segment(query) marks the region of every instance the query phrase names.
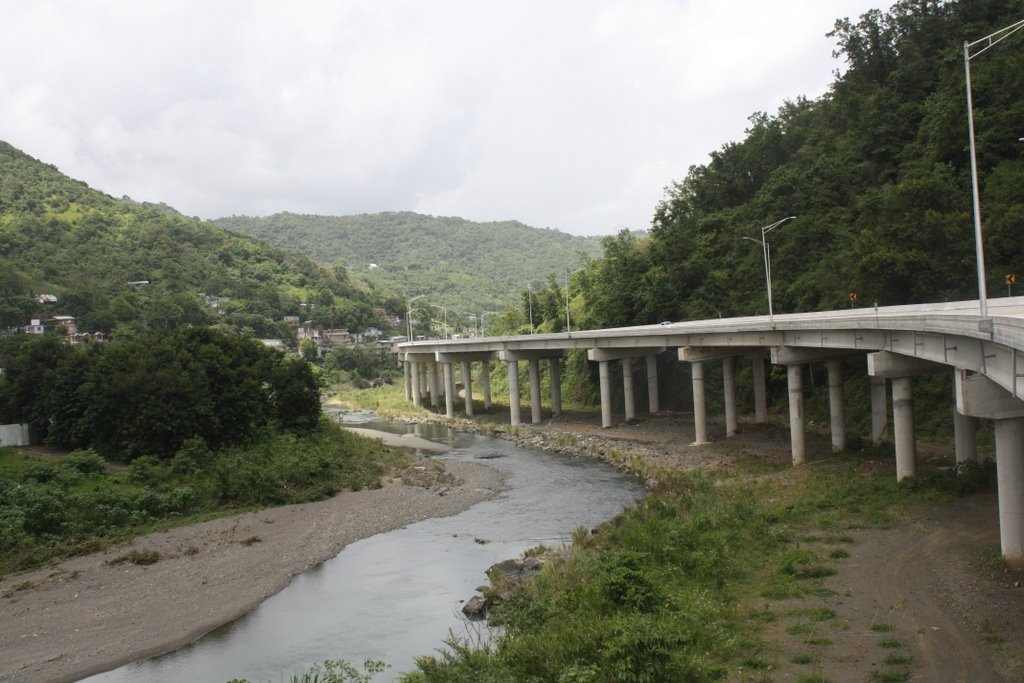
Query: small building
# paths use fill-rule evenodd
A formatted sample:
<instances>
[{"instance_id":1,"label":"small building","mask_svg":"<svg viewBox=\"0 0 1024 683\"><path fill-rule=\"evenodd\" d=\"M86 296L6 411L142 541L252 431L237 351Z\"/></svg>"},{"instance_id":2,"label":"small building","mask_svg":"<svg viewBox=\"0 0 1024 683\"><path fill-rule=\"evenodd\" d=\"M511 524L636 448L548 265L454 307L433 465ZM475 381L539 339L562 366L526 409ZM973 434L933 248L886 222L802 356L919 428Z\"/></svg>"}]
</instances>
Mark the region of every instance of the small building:
<instances>
[{"instance_id":1,"label":"small building","mask_svg":"<svg viewBox=\"0 0 1024 683\"><path fill-rule=\"evenodd\" d=\"M24 332L30 334L43 334L45 330L45 326L43 324L41 319L31 319L29 324L23 328Z\"/></svg>"},{"instance_id":2,"label":"small building","mask_svg":"<svg viewBox=\"0 0 1024 683\"><path fill-rule=\"evenodd\" d=\"M78 332L75 318L71 316L54 316L52 319L54 325L59 328L63 328L67 336L73 336L78 334Z\"/></svg>"},{"instance_id":3,"label":"small building","mask_svg":"<svg viewBox=\"0 0 1024 683\"><path fill-rule=\"evenodd\" d=\"M58 299L56 295L50 294L40 294L35 297L35 301L41 304L50 304L57 303Z\"/></svg>"}]
</instances>

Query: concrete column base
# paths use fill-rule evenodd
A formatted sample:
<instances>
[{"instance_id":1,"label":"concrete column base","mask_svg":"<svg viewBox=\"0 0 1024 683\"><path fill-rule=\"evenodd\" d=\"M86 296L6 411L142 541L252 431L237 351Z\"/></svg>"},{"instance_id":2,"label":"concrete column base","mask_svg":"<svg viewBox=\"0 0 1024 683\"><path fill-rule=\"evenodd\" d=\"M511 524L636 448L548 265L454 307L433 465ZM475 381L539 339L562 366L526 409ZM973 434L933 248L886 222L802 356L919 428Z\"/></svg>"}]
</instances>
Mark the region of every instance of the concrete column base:
<instances>
[{"instance_id":1,"label":"concrete column base","mask_svg":"<svg viewBox=\"0 0 1024 683\"><path fill-rule=\"evenodd\" d=\"M414 361L409 363L410 367L412 402L415 407L420 407L422 394L420 389L421 379L420 364Z\"/></svg>"},{"instance_id":2,"label":"concrete column base","mask_svg":"<svg viewBox=\"0 0 1024 683\"><path fill-rule=\"evenodd\" d=\"M723 363L723 381L724 403L726 430L726 438L736 435L737 429L736 392L735 363L735 357L730 356L722 359Z\"/></svg>"},{"instance_id":3,"label":"concrete column base","mask_svg":"<svg viewBox=\"0 0 1024 683\"><path fill-rule=\"evenodd\" d=\"M871 376L870 381L871 419L871 440L872 446L878 446L889 439L889 427L886 378Z\"/></svg>"},{"instance_id":4,"label":"concrete column base","mask_svg":"<svg viewBox=\"0 0 1024 683\"><path fill-rule=\"evenodd\" d=\"M647 379L649 412L653 414L659 412L660 408L657 366L657 356L654 354L650 354L645 357Z\"/></svg>"},{"instance_id":5,"label":"concrete column base","mask_svg":"<svg viewBox=\"0 0 1024 683\"><path fill-rule=\"evenodd\" d=\"M976 433L977 423L975 418L963 415L954 408L955 459L957 464L968 462L979 462Z\"/></svg>"},{"instance_id":6,"label":"concrete column base","mask_svg":"<svg viewBox=\"0 0 1024 683\"><path fill-rule=\"evenodd\" d=\"M464 387L465 403L465 412L468 417L474 417L474 412L472 390L471 362L466 361L461 362L461 369Z\"/></svg>"},{"instance_id":7,"label":"concrete column base","mask_svg":"<svg viewBox=\"0 0 1024 683\"><path fill-rule=\"evenodd\" d=\"M560 382L560 358L550 358L550 365L551 396L552 404L552 415L556 416L561 414L562 410L562 402Z\"/></svg>"},{"instance_id":8,"label":"concrete column base","mask_svg":"<svg viewBox=\"0 0 1024 683\"><path fill-rule=\"evenodd\" d=\"M454 381L452 364L447 362L442 364L443 380L445 387L445 396L446 416L449 418L455 418L454 401Z\"/></svg>"},{"instance_id":9,"label":"concrete column base","mask_svg":"<svg viewBox=\"0 0 1024 683\"><path fill-rule=\"evenodd\" d=\"M531 411L532 424L539 424L542 420L542 409L541 398L540 375L539 360L535 359L528 360L528 366L530 389Z\"/></svg>"},{"instance_id":10,"label":"concrete column base","mask_svg":"<svg viewBox=\"0 0 1024 683\"><path fill-rule=\"evenodd\" d=\"M490 376L490 362L485 360L482 364L480 377L480 381L482 386L483 398L483 407L486 409L490 409L492 405L492 398Z\"/></svg>"},{"instance_id":11,"label":"concrete column base","mask_svg":"<svg viewBox=\"0 0 1024 683\"><path fill-rule=\"evenodd\" d=\"M766 423L768 419L767 406L766 375L763 354L755 354L751 356L752 366L755 413L755 421L760 424Z\"/></svg>"},{"instance_id":12,"label":"concrete column base","mask_svg":"<svg viewBox=\"0 0 1024 683\"><path fill-rule=\"evenodd\" d=\"M912 395L912 379L908 377L896 377L891 380L893 396L893 419L897 480L900 481L908 477L916 477L916 447Z\"/></svg>"},{"instance_id":13,"label":"concrete column base","mask_svg":"<svg viewBox=\"0 0 1024 683\"><path fill-rule=\"evenodd\" d=\"M599 367L599 380L601 407L602 423L602 428L608 428L612 426L612 413L610 391L609 366L609 361L598 361Z\"/></svg>"},{"instance_id":14,"label":"concrete column base","mask_svg":"<svg viewBox=\"0 0 1024 683\"><path fill-rule=\"evenodd\" d=\"M439 384L437 375L438 363L429 363L427 374L428 394L429 392L431 406L436 408L440 405Z\"/></svg>"},{"instance_id":15,"label":"concrete column base","mask_svg":"<svg viewBox=\"0 0 1024 683\"><path fill-rule=\"evenodd\" d=\"M802 365L788 365L787 370L787 376L789 396L789 413L791 436L791 443L792 461L794 465L803 465L806 461L805 432L802 379Z\"/></svg>"},{"instance_id":16,"label":"concrete column base","mask_svg":"<svg viewBox=\"0 0 1024 683\"><path fill-rule=\"evenodd\" d=\"M408 402L412 400L412 382L410 370L410 361L406 361L402 363L403 371L403 379L405 394L405 400Z\"/></svg>"},{"instance_id":17,"label":"concrete column base","mask_svg":"<svg viewBox=\"0 0 1024 683\"><path fill-rule=\"evenodd\" d=\"M1024 569L1024 417L995 420L995 437L997 457L997 477L1001 548L1004 561L1009 568L1019 570Z\"/></svg>"},{"instance_id":18,"label":"concrete column base","mask_svg":"<svg viewBox=\"0 0 1024 683\"><path fill-rule=\"evenodd\" d=\"M624 395L625 418L627 422L635 419L636 412L635 409L635 400L633 376L632 365L632 358L624 358L622 361L623 385Z\"/></svg>"},{"instance_id":19,"label":"concrete column base","mask_svg":"<svg viewBox=\"0 0 1024 683\"><path fill-rule=\"evenodd\" d=\"M510 423L513 427L521 424L521 414L520 393L518 367L518 361L507 361L509 391Z\"/></svg>"},{"instance_id":20,"label":"concrete column base","mask_svg":"<svg viewBox=\"0 0 1024 683\"><path fill-rule=\"evenodd\" d=\"M704 377L704 365L702 361L691 362L692 389L693 393L695 436L694 445L708 444L707 437L706 408L705 400Z\"/></svg>"},{"instance_id":21,"label":"concrete column base","mask_svg":"<svg viewBox=\"0 0 1024 683\"><path fill-rule=\"evenodd\" d=\"M839 359L827 360L830 413L830 427L833 452L840 452L846 449L845 436L845 412L843 386L843 360Z\"/></svg>"}]
</instances>

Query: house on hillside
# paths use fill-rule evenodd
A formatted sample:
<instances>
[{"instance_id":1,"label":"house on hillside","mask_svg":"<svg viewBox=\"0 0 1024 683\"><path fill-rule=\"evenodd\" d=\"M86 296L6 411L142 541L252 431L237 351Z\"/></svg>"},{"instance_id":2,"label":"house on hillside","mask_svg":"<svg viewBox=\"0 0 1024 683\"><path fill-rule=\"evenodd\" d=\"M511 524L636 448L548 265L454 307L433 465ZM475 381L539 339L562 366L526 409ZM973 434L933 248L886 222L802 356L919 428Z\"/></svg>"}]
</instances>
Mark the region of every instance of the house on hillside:
<instances>
[{"instance_id":1,"label":"house on hillside","mask_svg":"<svg viewBox=\"0 0 1024 683\"><path fill-rule=\"evenodd\" d=\"M56 295L50 294L40 294L35 297L35 301L41 304L50 304L57 303L58 299Z\"/></svg>"}]
</instances>

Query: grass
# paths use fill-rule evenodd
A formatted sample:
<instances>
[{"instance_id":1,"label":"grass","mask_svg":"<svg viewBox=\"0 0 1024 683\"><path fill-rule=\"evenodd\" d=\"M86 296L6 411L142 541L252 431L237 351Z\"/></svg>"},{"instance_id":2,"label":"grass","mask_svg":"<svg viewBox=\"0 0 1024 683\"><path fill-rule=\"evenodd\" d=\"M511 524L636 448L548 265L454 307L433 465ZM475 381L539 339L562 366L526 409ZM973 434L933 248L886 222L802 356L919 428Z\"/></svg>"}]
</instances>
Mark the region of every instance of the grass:
<instances>
[{"instance_id":1,"label":"grass","mask_svg":"<svg viewBox=\"0 0 1024 683\"><path fill-rule=\"evenodd\" d=\"M134 550L109 560L105 563L112 566L126 563L143 566L151 565L160 561L161 555L158 551L146 550Z\"/></svg>"}]
</instances>

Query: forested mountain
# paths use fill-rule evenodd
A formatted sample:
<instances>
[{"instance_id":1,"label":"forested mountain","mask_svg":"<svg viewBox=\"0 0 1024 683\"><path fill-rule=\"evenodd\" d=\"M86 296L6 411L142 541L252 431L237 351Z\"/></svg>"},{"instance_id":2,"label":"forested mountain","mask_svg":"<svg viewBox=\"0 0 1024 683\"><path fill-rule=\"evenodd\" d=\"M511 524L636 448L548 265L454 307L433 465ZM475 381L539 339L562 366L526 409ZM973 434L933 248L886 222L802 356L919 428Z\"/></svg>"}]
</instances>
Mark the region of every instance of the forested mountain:
<instances>
[{"instance_id":1,"label":"forested mountain","mask_svg":"<svg viewBox=\"0 0 1024 683\"><path fill-rule=\"evenodd\" d=\"M573 282L575 318L591 327L750 314L767 313L764 265L760 240L760 228L788 216L797 216L768 234L776 313L977 298L963 45L1024 19L1022 0L903 0L886 12L871 11L856 21L838 20L830 34L846 67L822 98L786 101L774 115L754 113L745 140L724 144L706 165L691 167L685 177L672 185L655 212L649 239L623 234L605 241L605 258L593 262ZM988 295L1006 295L1006 275L1024 273L1024 47L1023 29L971 60ZM544 325L559 330L561 312L554 310Z\"/></svg>"},{"instance_id":2,"label":"forested mountain","mask_svg":"<svg viewBox=\"0 0 1024 683\"><path fill-rule=\"evenodd\" d=\"M114 199L60 173L55 167L40 162L0 141L0 329L28 324L28 317L44 313L76 316L81 331L132 334L146 328L173 328L180 325L221 323L262 336L278 337L289 332L279 321L287 314L311 318L324 325L358 327L377 323L385 312L369 294L351 284L343 269L324 269L303 256L296 256L210 223L187 218L168 207ZM200 294L222 297L218 315ZM41 294L56 294L56 304L39 304L34 298ZM402 301L391 301L396 313L402 313Z\"/></svg>"},{"instance_id":3,"label":"forested mountain","mask_svg":"<svg viewBox=\"0 0 1024 683\"><path fill-rule=\"evenodd\" d=\"M503 308L518 301L518 291L530 285L541 285L551 272L559 278L580 266L580 252L591 258L601 253L600 238L572 236L553 229L536 229L515 221L479 223L452 217L437 217L407 212L388 212L347 216L324 216L281 213L263 218L236 216L219 219L215 222L228 229L262 239L284 249L305 255L323 264L343 264L354 279L363 279L406 296L428 294L430 303L476 312Z\"/></svg>"}]
</instances>

